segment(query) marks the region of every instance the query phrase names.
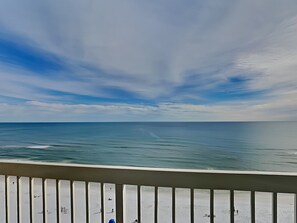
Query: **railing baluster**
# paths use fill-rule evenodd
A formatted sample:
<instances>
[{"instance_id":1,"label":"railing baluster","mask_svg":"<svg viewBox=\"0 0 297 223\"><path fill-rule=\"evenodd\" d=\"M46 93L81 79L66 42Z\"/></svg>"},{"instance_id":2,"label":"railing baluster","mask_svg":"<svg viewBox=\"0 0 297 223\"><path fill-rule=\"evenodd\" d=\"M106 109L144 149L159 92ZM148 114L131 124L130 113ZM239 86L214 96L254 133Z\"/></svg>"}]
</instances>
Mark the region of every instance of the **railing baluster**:
<instances>
[{"instance_id":1,"label":"railing baluster","mask_svg":"<svg viewBox=\"0 0 297 223\"><path fill-rule=\"evenodd\" d=\"M73 194L73 190L74 184L72 180L70 182L70 199L71 213L71 222L73 223L74 221L74 203Z\"/></svg>"},{"instance_id":2,"label":"railing baluster","mask_svg":"<svg viewBox=\"0 0 297 223\"><path fill-rule=\"evenodd\" d=\"M137 209L138 213L137 211L138 215L137 213L138 219L138 223L142 222L141 221L141 187L139 184L137 187Z\"/></svg>"},{"instance_id":3,"label":"railing baluster","mask_svg":"<svg viewBox=\"0 0 297 223\"><path fill-rule=\"evenodd\" d=\"M272 213L273 219L273 223L277 223L277 193L275 192L273 192L272 197L272 201L273 205L272 209L273 207Z\"/></svg>"},{"instance_id":4,"label":"railing baluster","mask_svg":"<svg viewBox=\"0 0 297 223\"><path fill-rule=\"evenodd\" d=\"M234 214L235 210L234 201L234 190L230 190L230 223L234 223Z\"/></svg>"},{"instance_id":5,"label":"railing baluster","mask_svg":"<svg viewBox=\"0 0 297 223\"><path fill-rule=\"evenodd\" d=\"M172 223L175 223L175 188L172 188Z\"/></svg>"},{"instance_id":6,"label":"railing baluster","mask_svg":"<svg viewBox=\"0 0 297 223\"><path fill-rule=\"evenodd\" d=\"M17 222L18 216L18 182L17 184L18 177L16 176L9 176L7 184L7 188L8 194L7 198L8 202L8 222Z\"/></svg>"},{"instance_id":7,"label":"railing baluster","mask_svg":"<svg viewBox=\"0 0 297 223\"><path fill-rule=\"evenodd\" d=\"M8 192L9 194L8 189L8 185L7 187L8 181L8 176L5 176L5 187L4 185L5 189L5 211L6 219L6 223L8 223Z\"/></svg>"},{"instance_id":8,"label":"railing baluster","mask_svg":"<svg viewBox=\"0 0 297 223\"><path fill-rule=\"evenodd\" d=\"M251 191L251 223L255 223L255 191Z\"/></svg>"},{"instance_id":9,"label":"railing baluster","mask_svg":"<svg viewBox=\"0 0 297 223\"><path fill-rule=\"evenodd\" d=\"M56 209L57 219L57 223L59 223L60 218L59 215L60 211L59 206L59 181L60 180L56 179Z\"/></svg>"},{"instance_id":10,"label":"railing baluster","mask_svg":"<svg viewBox=\"0 0 297 223\"><path fill-rule=\"evenodd\" d=\"M214 191L212 188L210 191L210 223L214 223Z\"/></svg>"},{"instance_id":11,"label":"railing baluster","mask_svg":"<svg viewBox=\"0 0 297 223\"><path fill-rule=\"evenodd\" d=\"M159 187L155 186L154 195L155 193L155 199L154 214L154 222L157 223L158 221L158 188Z\"/></svg>"},{"instance_id":12,"label":"railing baluster","mask_svg":"<svg viewBox=\"0 0 297 223\"><path fill-rule=\"evenodd\" d=\"M47 222L46 221L46 211L47 213L46 206L46 192L45 188L46 180L44 177L42 180L42 191L43 207L43 223Z\"/></svg>"},{"instance_id":13,"label":"railing baluster","mask_svg":"<svg viewBox=\"0 0 297 223\"><path fill-rule=\"evenodd\" d=\"M123 223L124 221L123 214L124 216L123 207L123 185L121 184L116 184L116 194L115 192L116 198L116 222L119 223Z\"/></svg>"},{"instance_id":14,"label":"railing baluster","mask_svg":"<svg viewBox=\"0 0 297 223\"><path fill-rule=\"evenodd\" d=\"M195 206L194 201L194 190L192 187L190 190L190 208L191 212L190 210L191 218L191 223L194 223L194 204Z\"/></svg>"},{"instance_id":15,"label":"railing baluster","mask_svg":"<svg viewBox=\"0 0 297 223\"><path fill-rule=\"evenodd\" d=\"M104 184L102 183L100 183L100 191L101 205L101 223L104 223L104 217L105 219L104 212Z\"/></svg>"},{"instance_id":16,"label":"railing baluster","mask_svg":"<svg viewBox=\"0 0 297 223\"><path fill-rule=\"evenodd\" d=\"M85 193L86 199L86 223L89 223L89 183L87 182L85 182L85 191L86 195Z\"/></svg>"}]
</instances>

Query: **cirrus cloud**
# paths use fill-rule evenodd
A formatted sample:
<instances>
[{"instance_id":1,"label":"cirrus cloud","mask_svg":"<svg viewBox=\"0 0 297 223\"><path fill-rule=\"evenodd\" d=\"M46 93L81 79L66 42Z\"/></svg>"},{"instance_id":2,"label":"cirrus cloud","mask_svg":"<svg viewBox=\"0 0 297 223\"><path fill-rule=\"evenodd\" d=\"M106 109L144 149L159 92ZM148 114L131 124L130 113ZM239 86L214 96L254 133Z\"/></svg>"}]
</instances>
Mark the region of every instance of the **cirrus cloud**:
<instances>
[{"instance_id":1,"label":"cirrus cloud","mask_svg":"<svg viewBox=\"0 0 297 223\"><path fill-rule=\"evenodd\" d=\"M24 2L3 0L0 5L0 103L2 100L2 120L14 119L3 113L9 108L21 109L33 114L40 112L39 120L64 120L98 120L96 113L107 120L134 120L138 120L297 120L295 98L297 98L297 40L297 3L293 0L287 0L280 2L276 0L250 1L204 1L196 0L176 1L110 1L73 1L65 0L37 1L29 0ZM61 111L70 113L69 118L60 115ZM34 116L27 115L23 120L34 120Z\"/></svg>"}]
</instances>

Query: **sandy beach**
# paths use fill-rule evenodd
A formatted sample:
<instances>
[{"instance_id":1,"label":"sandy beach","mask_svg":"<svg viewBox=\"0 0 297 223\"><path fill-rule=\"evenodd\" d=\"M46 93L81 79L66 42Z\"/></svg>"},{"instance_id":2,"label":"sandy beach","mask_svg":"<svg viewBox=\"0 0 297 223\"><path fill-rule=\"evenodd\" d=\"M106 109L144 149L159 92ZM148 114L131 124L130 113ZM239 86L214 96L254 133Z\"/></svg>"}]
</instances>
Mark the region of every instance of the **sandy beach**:
<instances>
[{"instance_id":1,"label":"sandy beach","mask_svg":"<svg viewBox=\"0 0 297 223\"><path fill-rule=\"evenodd\" d=\"M272 198L270 193L256 193L256 217L257 223L264 223L271 222L272 216ZM176 189L176 222L185 223L190 221L190 191L187 189ZM154 216L154 187L142 187L141 192L141 222L145 223L149 223L153 222ZM243 192L235 191L235 222L246 223L250 222L250 205L249 192ZM200 222L205 223L209 222L209 190L195 190L195 222ZM229 222L229 192L225 191L215 190L215 223L221 223ZM79 223L85 222L85 184L82 182L74 182L74 222ZM293 209L294 201L294 196L290 194L278 194L278 220L285 223L294 222L294 213ZM89 204L89 208L90 212L89 217L91 223L97 223L101 222L100 184L96 183L89 183L89 190L90 195ZM127 223L134 223L137 218L137 197L136 186L129 185L125 187L125 218ZM159 222L171 223L171 188L159 188L159 195L158 216ZM69 181L60 181L60 216L61 222L71 222L71 213ZM20 181L20 217L21 223L29 223L29 213L28 178L23 177ZM56 222L55 185L55 180L47 180L46 185L46 198L47 212L46 216L47 222ZM32 188L34 192L33 197L33 205L34 209L33 218L34 222L43 222L42 216L43 212L42 207L42 188L40 179L35 179ZM115 186L112 184L105 184L105 222L115 217ZM17 222L16 207L16 177L9 177L9 214L11 223ZM2 175L0 181L0 219L5 219L4 178Z\"/></svg>"}]
</instances>

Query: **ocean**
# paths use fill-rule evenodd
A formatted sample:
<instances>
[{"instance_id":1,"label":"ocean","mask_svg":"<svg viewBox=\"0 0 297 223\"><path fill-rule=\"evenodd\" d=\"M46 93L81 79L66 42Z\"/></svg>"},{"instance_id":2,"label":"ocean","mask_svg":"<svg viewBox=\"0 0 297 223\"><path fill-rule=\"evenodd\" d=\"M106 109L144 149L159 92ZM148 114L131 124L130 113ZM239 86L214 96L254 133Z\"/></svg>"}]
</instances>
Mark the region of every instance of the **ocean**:
<instances>
[{"instance_id":1,"label":"ocean","mask_svg":"<svg viewBox=\"0 0 297 223\"><path fill-rule=\"evenodd\" d=\"M0 123L0 160L24 160L69 163L130 166L200 169L241 170L274 171L297 171L297 122L175 122L137 122L133 123Z\"/></svg>"}]
</instances>

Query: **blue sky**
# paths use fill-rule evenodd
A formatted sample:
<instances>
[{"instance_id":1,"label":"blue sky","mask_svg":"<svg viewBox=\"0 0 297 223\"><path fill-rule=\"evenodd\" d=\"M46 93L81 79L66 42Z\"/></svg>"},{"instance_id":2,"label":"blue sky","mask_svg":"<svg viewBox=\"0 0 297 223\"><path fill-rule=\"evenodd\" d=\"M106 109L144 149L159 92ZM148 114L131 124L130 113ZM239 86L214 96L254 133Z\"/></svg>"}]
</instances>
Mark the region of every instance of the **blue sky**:
<instances>
[{"instance_id":1,"label":"blue sky","mask_svg":"<svg viewBox=\"0 0 297 223\"><path fill-rule=\"evenodd\" d=\"M58 0L28 1L2 0L0 4L0 121L16 122L21 121L242 121L279 120L297 120L297 0L261 0L240 1L165 0L153 1L131 0L127 1L113 0L86 0L82 1Z\"/></svg>"}]
</instances>

